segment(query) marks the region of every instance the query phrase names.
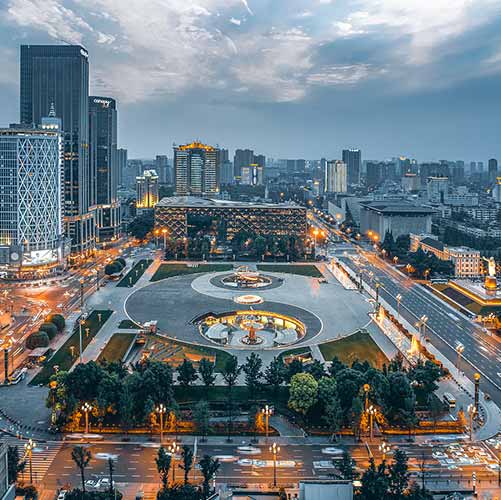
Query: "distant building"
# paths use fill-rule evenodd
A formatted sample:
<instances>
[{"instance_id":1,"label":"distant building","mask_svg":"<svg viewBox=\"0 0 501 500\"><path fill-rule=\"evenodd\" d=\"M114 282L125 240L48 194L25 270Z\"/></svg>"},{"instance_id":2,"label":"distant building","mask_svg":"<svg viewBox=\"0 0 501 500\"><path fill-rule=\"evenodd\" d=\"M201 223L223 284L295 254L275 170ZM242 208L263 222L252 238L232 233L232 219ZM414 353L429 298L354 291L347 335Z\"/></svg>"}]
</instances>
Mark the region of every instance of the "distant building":
<instances>
[{"instance_id":1,"label":"distant building","mask_svg":"<svg viewBox=\"0 0 501 500\"><path fill-rule=\"evenodd\" d=\"M337 160L327 162L325 174L325 180L324 185L327 193L347 193L347 188L348 180L347 165L343 161Z\"/></svg>"},{"instance_id":2,"label":"distant building","mask_svg":"<svg viewBox=\"0 0 501 500\"><path fill-rule=\"evenodd\" d=\"M264 177L264 170L263 166L256 164L252 164L249 166L242 167L241 180L241 184L246 185L259 186L263 185Z\"/></svg>"},{"instance_id":3,"label":"distant building","mask_svg":"<svg viewBox=\"0 0 501 500\"><path fill-rule=\"evenodd\" d=\"M65 240L63 235L62 168L63 143L59 127L61 121L54 117L40 120L45 128L29 129L0 129L0 268L10 276L30 277L47 275L50 271L65 266L65 258L69 248L65 247Z\"/></svg>"},{"instance_id":4,"label":"distant building","mask_svg":"<svg viewBox=\"0 0 501 500\"><path fill-rule=\"evenodd\" d=\"M470 278L480 276L482 271L482 260L480 251L469 248L464 246L460 247L449 247L445 245L434 235L422 234L410 234L411 243L410 248L411 252L415 252L420 248L426 253L431 253L441 260L447 260L453 262L455 277L466 277Z\"/></svg>"},{"instance_id":5,"label":"distant building","mask_svg":"<svg viewBox=\"0 0 501 500\"><path fill-rule=\"evenodd\" d=\"M497 177L496 182L496 184L493 189L492 194L494 201L497 205L501 204L501 177Z\"/></svg>"},{"instance_id":6,"label":"distant building","mask_svg":"<svg viewBox=\"0 0 501 500\"><path fill-rule=\"evenodd\" d=\"M128 159L126 167L123 177L123 187L130 188L135 188L136 177L142 175L144 168L142 160L134 159Z\"/></svg>"},{"instance_id":7,"label":"distant building","mask_svg":"<svg viewBox=\"0 0 501 500\"><path fill-rule=\"evenodd\" d=\"M361 161L361 149L346 149L342 151L342 161L346 164L347 168L347 180L348 184L357 185L360 183Z\"/></svg>"},{"instance_id":8,"label":"distant building","mask_svg":"<svg viewBox=\"0 0 501 500\"><path fill-rule=\"evenodd\" d=\"M413 173L407 173L402 176L401 182L402 188L404 192L414 192L419 191L420 187L420 180L417 174Z\"/></svg>"},{"instance_id":9,"label":"distant building","mask_svg":"<svg viewBox=\"0 0 501 500\"><path fill-rule=\"evenodd\" d=\"M239 178L241 177L242 166L248 166L254 162L254 151L249 149L242 150L240 149L235 150L233 166L234 164L234 177Z\"/></svg>"},{"instance_id":10,"label":"distant building","mask_svg":"<svg viewBox=\"0 0 501 500\"><path fill-rule=\"evenodd\" d=\"M220 165L219 178L219 182L222 186L223 185L233 184L234 182L233 163L229 161L225 161Z\"/></svg>"},{"instance_id":11,"label":"distant building","mask_svg":"<svg viewBox=\"0 0 501 500\"><path fill-rule=\"evenodd\" d=\"M228 240L232 240L236 233L243 231L256 235L267 235L304 237L307 232L307 211L305 207L283 203L279 204L250 203L227 201L188 196L164 198L155 206L155 226L159 229L166 228L173 237L180 238L188 236L188 230L198 219L213 219L211 224L205 223L205 227L214 229L214 225L218 227L217 231L224 231Z\"/></svg>"},{"instance_id":12,"label":"distant building","mask_svg":"<svg viewBox=\"0 0 501 500\"><path fill-rule=\"evenodd\" d=\"M95 213L95 218L97 231L96 240L101 243L118 239L121 230L120 209L117 194L119 170L118 163L117 138L117 118L116 101L110 97L90 96L89 101L89 155L91 178L92 208Z\"/></svg>"},{"instance_id":13,"label":"distant building","mask_svg":"<svg viewBox=\"0 0 501 500\"><path fill-rule=\"evenodd\" d=\"M198 142L174 147L174 157L175 179L176 194L182 196L187 195L198 196L213 195L217 193L219 189L217 182L217 149L211 146Z\"/></svg>"},{"instance_id":14,"label":"distant building","mask_svg":"<svg viewBox=\"0 0 501 500\"><path fill-rule=\"evenodd\" d=\"M386 232L391 232L395 240L398 236L414 233L431 233L432 216L435 212L434 210L402 201L372 201L372 202L360 202L360 228L362 234L373 236L373 239L378 240L384 239Z\"/></svg>"},{"instance_id":15,"label":"distant building","mask_svg":"<svg viewBox=\"0 0 501 500\"><path fill-rule=\"evenodd\" d=\"M16 496L16 486L15 482L10 481L8 475L8 447L7 443L0 442L0 499L5 500L14 500Z\"/></svg>"},{"instance_id":16,"label":"distant building","mask_svg":"<svg viewBox=\"0 0 501 500\"><path fill-rule=\"evenodd\" d=\"M498 176L498 163L497 159L492 158L494 159L489 159L488 164L488 168L489 182L493 183L497 181L496 180Z\"/></svg>"},{"instance_id":17,"label":"distant building","mask_svg":"<svg viewBox=\"0 0 501 500\"><path fill-rule=\"evenodd\" d=\"M373 188L379 185L382 181L384 177L384 163L378 162L374 162L370 161L372 162L367 162L366 167L366 171L365 184L367 188Z\"/></svg>"},{"instance_id":18,"label":"distant building","mask_svg":"<svg viewBox=\"0 0 501 500\"><path fill-rule=\"evenodd\" d=\"M159 180L160 184L167 184L171 183L169 172L169 166L168 159L166 155L157 155L155 161L155 170L157 173Z\"/></svg>"},{"instance_id":19,"label":"distant building","mask_svg":"<svg viewBox=\"0 0 501 500\"><path fill-rule=\"evenodd\" d=\"M153 209L158 202L159 197L158 174L153 170L145 170L142 175L136 178L136 209Z\"/></svg>"},{"instance_id":20,"label":"distant building","mask_svg":"<svg viewBox=\"0 0 501 500\"><path fill-rule=\"evenodd\" d=\"M448 195L449 189L449 177L429 177L427 181L427 189L428 201L431 203L444 203Z\"/></svg>"},{"instance_id":21,"label":"distant building","mask_svg":"<svg viewBox=\"0 0 501 500\"><path fill-rule=\"evenodd\" d=\"M123 179L124 173L127 167L128 153L127 149L119 148L117 151L117 159L118 179L118 183L121 187L123 184Z\"/></svg>"}]
</instances>

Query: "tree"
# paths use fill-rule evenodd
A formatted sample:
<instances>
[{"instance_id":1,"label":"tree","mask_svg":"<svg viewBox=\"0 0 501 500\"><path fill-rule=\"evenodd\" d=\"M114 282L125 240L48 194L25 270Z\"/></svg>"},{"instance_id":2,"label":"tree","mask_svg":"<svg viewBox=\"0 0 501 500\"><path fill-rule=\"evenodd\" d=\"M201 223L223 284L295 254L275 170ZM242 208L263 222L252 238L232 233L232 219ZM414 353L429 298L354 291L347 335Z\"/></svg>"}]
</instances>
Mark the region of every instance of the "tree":
<instances>
[{"instance_id":1,"label":"tree","mask_svg":"<svg viewBox=\"0 0 501 500\"><path fill-rule=\"evenodd\" d=\"M41 332L46 332L50 340L52 340L56 336L58 332L58 328L57 327L54 323L50 322L45 322L40 325L39 330Z\"/></svg>"},{"instance_id":2,"label":"tree","mask_svg":"<svg viewBox=\"0 0 501 500\"><path fill-rule=\"evenodd\" d=\"M207 358L202 358L199 363L198 371L203 382L206 388L208 388L214 385L216 378L214 371L215 367L213 362Z\"/></svg>"},{"instance_id":3,"label":"tree","mask_svg":"<svg viewBox=\"0 0 501 500\"><path fill-rule=\"evenodd\" d=\"M50 342L49 338L46 332L38 331L40 332L33 333L27 338L26 343L26 348L30 350L40 347L48 347Z\"/></svg>"},{"instance_id":4,"label":"tree","mask_svg":"<svg viewBox=\"0 0 501 500\"><path fill-rule=\"evenodd\" d=\"M46 321L50 322L54 324L55 324L59 332L63 331L65 327L65 321L64 317L60 314L52 314L47 317Z\"/></svg>"},{"instance_id":5,"label":"tree","mask_svg":"<svg viewBox=\"0 0 501 500\"><path fill-rule=\"evenodd\" d=\"M208 498L211 490L210 485L211 480L220 468L220 463L218 459L214 459L208 455L204 455L202 459L199 462L200 469L203 476L204 477L202 489L204 499Z\"/></svg>"},{"instance_id":6,"label":"tree","mask_svg":"<svg viewBox=\"0 0 501 500\"><path fill-rule=\"evenodd\" d=\"M433 422L433 433L434 431L435 433L438 420L443 411L444 411L443 404L437 397L432 397L430 400L429 405L429 409L431 418Z\"/></svg>"},{"instance_id":7,"label":"tree","mask_svg":"<svg viewBox=\"0 0 501 500\"><path fill-rule=\"evenodd\" d=\"M122 429L127 435L129 430L133 423L134 415L134 403L130 388L130 385L127 380L123 385L123 389L120 397L118 406L119 410L120 424Z\"/></svg>"},{"instance_id":8,"label":"tree","mask_svg":"<svg viewBox=\"0 0 501 500\"><path fill-rule=\"evenodd\" d=\"M169 474L172 459L170 454L168 454L163 446L161 446L158 451L157 457L155 459L156 467L161 479L163 489L165 492L168 488Z\"/></svg>"},{"instance_id":9,"label":"tree","mask_svg":"<svg viewBox=\"0 0 501 500\"><path fill-rule=\"evenodd\" d=\"M298 373L293 376L291 380L289 389L290 395L288 403L288 407L300 414L304 417L312 406L317 402L318 390L318 383L310 373Z\"/></svg>"},{"instance_id":10,"label":"tree","mask_svg":"<svg viewBox=\"0 0 501 500\"><path fill-rule=\"evenodd\" d=\"M24 471L26 465L26 461L20 460L18 448L17 446L8 446L7 454L8 470L8 479L9 483L13 483L17 481L18 475L19 473Z\"/></svg>"},{"instance_id":11,"label":"tree","mask_svg":"<svg viewBox=\"0 0 501 500\"><path fill-rule=\"evenodd\" d=\"M389 472L388 479L390 496L396 500L402 499L406 490L407 490L409 481L408 462L407 455L401 450L397 448L394 453L393 457L393 461L389 468Z\"/></svg>"},{"instance_id":12,"label":"tree","mask_svg":"<svg viewBox=\"0 0 501 500\"><path fill-rule=\"evenodd\" d=\"M166 490L162 490L158 492L157 496L157 500L201 500L202 498L201 493L199 489L191 485L187 484L177 484Z\"/></svg>"},{"instance_id":13,"label":"tree","mask_svg":"<svg viewBox=\"0 0 501 500\"><path fill-rule=\"evenodd\" d=\"M417 483L413 482L410 487L409 491L405 499L412 500L433 500L433 495L427 490L418 485Z\"/></svg>"},{"instance_id":14,"label":"tree","mask_svg":"<svg viewBox=\"0 0 501 500\"><path fill-rule=\"evenodd\" d=\"M304 370L304 366L303 362L299 359L298 358L294 358L287 366L286 368L285 377L286 382L290 383L290 382L292 378L295 374L302 373Z\"/></svg>"},{"instance_id":15,"label":"tree","mask_svg":"<svg viewBox=\"0 0 501 500\"><path fill-rule=\"evenodd\" d=\"M333 398L326 404L324 413L323 418L329 427L333 437L340 430L343 419L342 409L337 398Z\"/></svg>"},{"instance_id":16,"label":"tree","mask_svg":"<svg viewBox=\"0 0 501 500\"><path fill-rule=\"evenodd\" d=\"M352 481L357 478L359 474L355 471L356 466L356 462L351 456L348 451L344 450L343 453L342 458L338 466L339 471L342 479Z\"/></svg>"},{"instance_id":17,"label":"tree","mask_svg":"<svg viewBox=\"0 0 501 500\"><path fill-rule=\"evenodd\" d=\"M72 451L71 456L77 467L80 471L81 478L82 484L82 490L85 494L86 489L85 488L85 469L89 464L92 456L90 451L81 446L75 446Z\"/></svg>"},{"instance_id":18,"label":"tree","mask_svg":"<svg viewBox=\"0 0 501 500\"><path fill-rule=\"evenodd\" d=\"M383 461L376 469L374 458L369 459L370 464L368 469L363 474L361 480L361 488L359 497L363 500L383 499L387 497L388 485L388 479L386 473L386 465Z\"/></svg>"},{"instance_id":19,"label":"tree","mask_svg":"<svg viewBox=\"0 0 501 500\"><path fill-rule=\"evenodd\" d=\"M202 440L206 440L205 439L208 433L209 427L209 403L204 400L200 400L195 407L193 413L193 417L196 424L198 430L202 436Z\"/></svg>"},{"instance_id":20,"label":"tree","mask_svg":"<svg viewBox=\"0 0 501 500\"><path fill-rule=\"evenodd\" d=\"M332 376L336 376L338 372L347 368L345 364L341 362L337 356L334 356L328 369L329 372Z\"/></svg>"},{"instance_id":21,"label":"tree","mask_svg":"<svg viewBox=\"0 0 501 500\"><path fill-rule=\"evenodd\" d=\"M142 214L134 219L130 222L128 227L129 233L137 239L142 240L146 237L149 232L153 230L154 222L153 211L147 211Z\"/></svg>"},{"instance_id":22,"label":"tree","mask_svg":"<svg viewBox=\"0 0 501 500\"><path fill-rule=\"evenodd\" d=\"M283 383L284 379L285 366L283 362L281 357L274 357L270 363L265 369L264 374L264 378L267 384L272 387L273 393L276 397L280 386Z\"/></svg>"},{"instance_id":23,"label":"tree","mask_svg":"<svg viewBox=\"0 0 501 500\"><path fill-rule=\"evenodd\" d=\"M237 357L231 356L226 362L221 373L228 389L227 392L228 421L228 440L232 439L231 438L232 424L233 413L233 409L232 390L236 383L242 368L238 366L238 362Z\"/></svg>"},{"instance_id":24,"label":"tree","mask_svg":"<svg viewBox=\"0 0 501 500\"><path fill-rule=\"evenodd\" d=\"M325 369L322 363L318 360L314 360L314 361L306 365L305 370L306 373L310 373L317 381L321 379L321 378L325 376Z\"/></svg>"},{"instance_id":25,"label":"tree","mask_svg":"<svg viewBox=\"0 0 501 500\"><path fill-rule=\"evenodd\" d=\"M251 355L246 358L246 361L242 368L245 374L245 381L249 394L250 399L254 401L256 391L259 386L262 375L261 366L262 368L262 360L256 353L252 352Z\"/></svg>"},{"instance_id":26,"label":"tree","mask_svg":"<svg viewBox=\"0 0 501 500\"><path fill-rule=\"evenodd\" d=\"M180 467L184 472L184 484L186 485L188 482L190 472L193 466L194 456L193 450L188 446L184 445L182 449L182 463Z\"/></svg>"},{"instance_id":27,"label":"tree","mask_svg":"<svg viewBox=\"0 0 501 500\"><path fill-rule=\"evenodd\" d=\"M322 376L318 381L318 398L321 403L326 407L333 399L337 398L337 387L336 380L332 377Z\"/></svg>"},{"instance_id":28,"label":"tree","mask_svg":"<svg viewBox=\"0 0 501 500\"><path fill-rule=\"evenodd\" d=\"M186 388L190 386L194 382L198 379L198 375L193 365L189 360L185 358L181 364L177 369L178 375L178 381L180 385Z\"/></svg>"}]
</instances>

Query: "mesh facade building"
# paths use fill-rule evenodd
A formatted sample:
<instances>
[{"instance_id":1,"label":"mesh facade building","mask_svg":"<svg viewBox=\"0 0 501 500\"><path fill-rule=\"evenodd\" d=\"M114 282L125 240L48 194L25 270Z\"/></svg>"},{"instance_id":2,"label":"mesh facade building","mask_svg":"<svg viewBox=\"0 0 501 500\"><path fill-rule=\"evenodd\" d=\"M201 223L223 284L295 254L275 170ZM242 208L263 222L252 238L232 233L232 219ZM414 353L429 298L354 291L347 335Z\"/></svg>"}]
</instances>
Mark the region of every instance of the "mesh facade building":
<instances>
[{"instance_id":1,"label":"mesh facade building","mask_svg":"<svg viewBox=\"0 0 501 500\"><path fill-rule=\"evenodd\" d=\"M62 141L58 130L46 129L28 129L14 128L0 130L0 266L10 274L18 274L23 271L29 272L56 267L62 264L65 256L63 232L62 199L61 181L62 177Z\"/></svg>"},{"instance_id":2,"label":"mesh facade building","mask_svg":"<svg viewBox=\"0 0 501 500\"><path fill-rule=\"evenodd\" d=\"M207 229L220 232L223 227L227 238L230 241L236 233L243 231L258 235L294 236L301 237L305 236L307 232L307 211L305 207L287 204L259 204L216 200L191 197L172 197L163 199L155 206L155 227L160 230L167 229L170 235L175 238L189 237L189 230L193 225L202 223Z\"/></svg>"}]
</instances>

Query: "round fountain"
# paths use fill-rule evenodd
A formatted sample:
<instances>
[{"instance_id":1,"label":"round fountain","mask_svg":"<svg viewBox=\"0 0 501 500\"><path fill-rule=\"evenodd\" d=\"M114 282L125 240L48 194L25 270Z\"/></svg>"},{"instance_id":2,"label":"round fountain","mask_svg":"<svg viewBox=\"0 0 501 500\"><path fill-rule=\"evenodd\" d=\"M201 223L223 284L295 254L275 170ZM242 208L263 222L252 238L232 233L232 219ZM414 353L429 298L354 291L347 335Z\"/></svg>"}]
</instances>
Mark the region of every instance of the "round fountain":
<instances>
[{"instance_id":1,"label":"round fountain","mask_svg":"<svg viewBox=\"0 0 501 500\"><path fill-rule=\"evenodd\" d=\"M226 286L231 287L245 289L256 289L270 286L273 282L272 278L264 275L257 271L252 270L247 266L239 266L232 274L221 277L221 283Z\"/></svg>"}]
</instances>

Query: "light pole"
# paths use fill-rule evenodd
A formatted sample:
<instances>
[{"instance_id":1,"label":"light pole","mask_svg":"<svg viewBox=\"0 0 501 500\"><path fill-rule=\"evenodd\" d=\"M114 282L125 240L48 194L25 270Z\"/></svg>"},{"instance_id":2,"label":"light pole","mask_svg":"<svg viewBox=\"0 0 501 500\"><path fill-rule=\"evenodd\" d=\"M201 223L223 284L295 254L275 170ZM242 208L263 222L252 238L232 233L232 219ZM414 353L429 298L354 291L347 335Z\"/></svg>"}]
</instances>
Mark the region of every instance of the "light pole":
<instances>
[{"instance_id":1,"label":"light pole","mask_svg":"<svg viewBox=\"0 0 501 500\"><path fill-rule=\"evenodd\" d=\"M280 451L280 447L274 442L269 448L269 449L273 456L273 485L276 489L277 485L277 456Z\"/></svg>"},{"instance_id":2,"label":"light pole","mask_svg":"<svg viewBox=\"0 0 501 500\"><path fill-rule=\"evenodd\" d=\"M391 450L390 446L385 442L383 441L379 446L379 450L382 454L382 461L384 462L386 458L386 454Z\"/></svg>"},{"instance_id":3,"label":"light pole","mask_svg":"<svg viewBox=\"0 0 501 500\"><path fill-rule=\"evenodd\" d=\"M166 228L164 228L162 230L163 238L164 248L164 252L166 249L166 238L167 232L168 232Z\"/></svg>"},{"instance_id":4,"label":"light pole","mask_svg":"<svg viewBox=\"0 0 501 500\"><path fill-rule=\"evenodd\" d=\"M477 416L478 416L479 410L479 388L481 375L477 372L474 375L474 397L475 411Z\"/></svg>"},{"instance_id":5,"label":"light pole","mask_svg":"<svg viewBox=\"0 0 501 500\"><path fill-rule=\"evenodd\" d=\"M30 482L30 484L33 484L33 480L32 461L32 454L33 450L36 446L36 443L30 438L28 442L24 444L25 452L29 459Z\"/></svg>"},{"instance_id":6,"label":"light pole","mask_svg":"<svg viewBox=\"0 0 501 500\"><path fill-rule=\"evenodd\" d=\"M160 420L160 442L162 445L163 439L163 419L164 415L166 412L166 407L161 403L156 407L155 411L159 414Z\"/></svg>"},{"instance_id":7,"label":"light pole","mask_svg":"<svg viewBox=\"0 0 501 500\"><path fill-rule=\"evenodd\" d=\"M89 421L88 417L89 413L93 409L92 405L87 402L85 402L82 406L81 408L85 415L85 434L88 434L89 432Z\"/></svg>"},{"instance_id":8,"label":"light pole","mask_svg":"<svg viewBox=\"0 0 501 500\"><path fill-rule=\"evenodd\" d=\"M367 411L368 407L368 398L370 389L370 385L366 383L366 384L363 385L363 389L365 394L365 399L364 410Z\"/></svg>"},{"instance_id":9,"label":"light pole","mask_svg":"<svg viewBox=\"0 0 501 500\"><path fill-rule=\"evenodd\" d=\"M171 453L172 465L172 481L174 485L175 483L175 470L176 466L175 462L176 458L176 454L180 449L179 445L177 445L175 441L168 447L168 451Z\"/></svg>"},{"instance_id":10,"label":"light pole","mask_svg":"<svg viewBox=\"0 0 501 500\"><path fill-rule=\"evenodd\" d=\"M470 404L467 408L467 412L469 416L469 435L470 441L472 441L473 421L473 419L476 413L476 409L474 405Z\"/></svg>"},{"instance_id":11,"label":"light pole","mask_svg":"<svg viewBox=\"0 0 501 500\"><path fill-rule=\"evenodd\" d=\"M82 361L83 346L82 335L82 330L85 323L85 317L82 313L82 315L79 321L79 362L81 365Z\"/></svg>"},{"instance_id":12,"label":"light pole","mask_svg":"<svg viewBox=\"0 0 501 500\"><path fill-rule=\"evenodd\" d=\"M374 416L376 413L376 408L372 405L370 405L367 409L366 411L369 417L369 430L370 434L369 435L371 441L373 438L373 420Z\"/></svg>"},{"instance_id":13,"label":"light pole","mask_svg":"<svg viewBox=\"0 0 501 500\"><path fill-rule=\"evenodd\" d=\"M397 307L397 317L400 322L400 304L402 299L402 295L400 293L396 295Z\"/></svg>"},{"instance_id":14,"label":"light pole","mask_svg":"<svg viewBox=\"0 0 501 500\"><path fill-rule=\"evenodd\" d=\"M49 384L50 389L52 406L51 417L51 423L53 426L56 422L56 403L57 389L58 383L56 380L52 380Z\"/></svg>"},{"instance_id":15,"label":"light pole","mask_svg":"<svg viewBox=\"0 0 501 500\"><path fill-rule=\"evenodd\" d=\"M271 416L273 412L271 407L267 404L261 411L263 415L265 418L265 426L266 438L265 443L268 443L269 429L269 417Z\"/></svg>"},{"instance_id":16,"label":"light pole","mask_svg":"<svg viewBox=\"0 0 501 500\"><path fill-rule=\"evenodd\" d=\"M379 289L381 285L379 282L376 282L375 289L376 287L376 303L379 303Z\"/></svg>"},{"instance_id":17,"label":"light pole","mask_svg":"<svg viewBox=\"0 0 501 500\"><path fill-rule=\"evenodd\" d=\"M461 356L465 348L463 344L459 342L458 341L456 345L457 359L457 363L458 375L460 371L460 366Z\"/></svg>"}]
</instances>

